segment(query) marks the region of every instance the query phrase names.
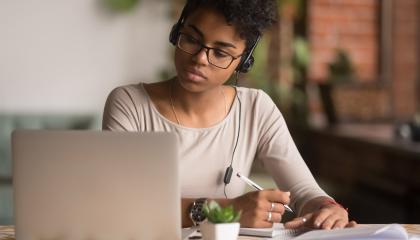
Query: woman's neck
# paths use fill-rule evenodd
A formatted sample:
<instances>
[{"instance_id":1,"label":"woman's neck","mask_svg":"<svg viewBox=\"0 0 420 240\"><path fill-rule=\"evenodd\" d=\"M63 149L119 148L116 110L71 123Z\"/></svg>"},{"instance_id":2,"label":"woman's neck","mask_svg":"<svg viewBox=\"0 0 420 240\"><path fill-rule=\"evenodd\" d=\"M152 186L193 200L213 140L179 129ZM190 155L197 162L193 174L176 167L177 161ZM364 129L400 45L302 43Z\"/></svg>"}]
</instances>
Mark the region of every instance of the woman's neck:
<instances>
[{"instance_id":1,"label":"woman's neck","mask_svg":"<svg viewBox=\"0 0 420 240\"><path fill-rule=\"evenodd\" d=\"M226 117L228 109L226 97L223 87L219 86L207 90L202 92L191 92L186 90L180 85L176 79L172 79L170 85L170 94L171 106L176 119L177 117L178 124L187 126L201 124L206 125L213 125Z\"/></svg>"}]
</instances>

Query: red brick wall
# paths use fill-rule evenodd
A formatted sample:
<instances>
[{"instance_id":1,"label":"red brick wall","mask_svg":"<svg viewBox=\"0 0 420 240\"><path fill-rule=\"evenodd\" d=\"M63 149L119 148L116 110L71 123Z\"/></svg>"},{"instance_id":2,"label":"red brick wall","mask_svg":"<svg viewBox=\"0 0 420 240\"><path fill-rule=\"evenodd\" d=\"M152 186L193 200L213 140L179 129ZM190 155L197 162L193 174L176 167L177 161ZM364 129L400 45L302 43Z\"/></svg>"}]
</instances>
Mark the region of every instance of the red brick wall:
<instances>
[{"instance_id":1,"label":"red brick wall","mask_svg":"<svg viewBox=\"0 0 420 240\"><path fill-rule=\"evenodd\" d=\"M369 83L365 86L380 83L374 95L362 90L363 86L355 86L350 95L348 88L336 95L339 113L343 118L364 120L369 119L390 119L403 120L411 118L416 111L420 111L420 88L419 84L420 52L420 0L392 0L389 14L386 20L392 24L390 35L391 47L382 50L390 50L390 56L380 56L380 8L381 0L308 0L308 35L312 57L309 69L309 79L313 81L324 81L328 76L328 64L333 60L335 47L346 49L356 68L356 79L361 83ZM389 78L389 82L380 80L379 66L382 59L386 64L385 57L390 57L392 63L387 66L383 65L384 69L391 69ZM371 109L381 109L381 111L363 111L358 104L347 104L352 99L361 99L370 105Z\"/></svg>"},{"instance_id":2,"label":"red brick wall","mask_svg":"<svg viewBox=\"0 0 420 240\"><path fill-rule=\"evenodd\" d=\"M378 22L379 18L379 0L308 0L308 34L312 58L309 69L309 76L311 80L318 81L324 81L328 76L328 63L334 59L335 53L335 48L342 48L348 51L350 57L354 63L357 79L363 82L373 82L378 80L378 54L379 32Z\"/></svg>"},{"instance_id":3,"label":"red brick wall","mask_svg":"<svg viewBox=\"0 0 420 240\"><path fill-rule=\"evenodd\" d=\"M416 0L399 0L397 1L393 1L393 47L392 90L392 97L394 116L398 119L404 119L411 118L419 106L418 99L420 95L417 84L420 64L419 53L419 39L420 5L419 7L420 1Z\"/></svg>"},{"instance_id":4,"label":"red brick wall","mask_svg":"<svg viewBox=\"0 0 420 240\"><path fill-rule=\"evenodd\" d=\"M339 117L339 121L344 122L383 122L391 119L391 110L389 104L389 92L384 86L373 84L367 84L365 85L353 85L341 86L335 89L333 93L333 99L337 114Z\"/></svg>"}]
</instances>

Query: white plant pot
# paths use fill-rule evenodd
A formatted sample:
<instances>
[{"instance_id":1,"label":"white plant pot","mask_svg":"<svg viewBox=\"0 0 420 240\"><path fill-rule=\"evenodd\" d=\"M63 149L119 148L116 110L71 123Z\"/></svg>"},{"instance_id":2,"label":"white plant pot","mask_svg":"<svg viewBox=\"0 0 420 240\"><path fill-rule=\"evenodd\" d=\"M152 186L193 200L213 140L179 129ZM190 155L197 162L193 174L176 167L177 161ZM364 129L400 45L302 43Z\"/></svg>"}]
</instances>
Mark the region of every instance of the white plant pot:
<instances>
[{"instance_id":1,"label":"white plant pot","mask_svg":"<svg viewBox=\"0 0 420 240\"><path fill-rule=\"evenodd\" d=\"M200 225L200 230L204 240L237 240L238 238L239 233L240 225L238 222L232 223L224 223L214 224L209 222L205 222L201 224Z\"/></svg>"}]
</instances>

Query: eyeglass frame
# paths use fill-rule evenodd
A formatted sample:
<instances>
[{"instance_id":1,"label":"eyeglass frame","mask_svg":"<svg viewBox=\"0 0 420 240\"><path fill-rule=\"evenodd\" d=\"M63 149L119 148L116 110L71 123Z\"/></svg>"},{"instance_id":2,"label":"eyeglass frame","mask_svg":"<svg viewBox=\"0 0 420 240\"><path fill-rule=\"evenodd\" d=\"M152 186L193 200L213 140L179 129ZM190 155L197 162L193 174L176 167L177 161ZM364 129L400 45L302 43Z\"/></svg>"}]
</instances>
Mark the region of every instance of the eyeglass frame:
<instances>
[{"instance_id":1,"label":"eyeglass frame","mask_svg":"<svg viewBox=\"0 0 420 240\"><path fill-rule=\"evenodd\" d=\"M244 55L244 53L243 53L236 57L225 51L220 49L220 48L209 47L204 44L200 41L189 34L181 32L179 32L179 33L176 46L182 51L188 54L193 56L198 54L199 53L204 49L206 49L206 54L208 63L212 65L221 69L226 69L230 67L233 62L234 61ZM230 62L227 66L228 67L221 67L216 65L209 60L209 51L212 50L217 50L222 52L232 58ZM188 52L180 47L180 43L181 35L184 35L193 39L200 45L200 47L197 51L196 53L192 53Z\"/></svg>"}]
</instances>

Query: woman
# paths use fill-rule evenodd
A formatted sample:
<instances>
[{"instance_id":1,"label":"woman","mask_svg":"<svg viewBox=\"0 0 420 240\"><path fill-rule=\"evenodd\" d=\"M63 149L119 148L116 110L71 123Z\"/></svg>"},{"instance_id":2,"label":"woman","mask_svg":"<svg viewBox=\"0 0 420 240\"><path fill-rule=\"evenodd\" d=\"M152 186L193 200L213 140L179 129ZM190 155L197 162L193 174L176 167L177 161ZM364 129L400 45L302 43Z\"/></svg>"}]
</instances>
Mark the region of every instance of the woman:
<instances>
[{"instance_id":1,"label":"woman","mask_svg":"<svg viewBox=\"0 0 420 240\"><path fill-rule=\"evenodd\" d=\"M184 227L199 223L204 220L200 210L203 204L210 199L216 200L222 205L233 205L235 209L243 211L240 222L243 227L270 227L275 222L280 222L285 210L284 204L289 204L297 214L296 218L286 224L287 227L294 228L304 226L327 229L344 227L349 225L347 212L324 192L316 183L295 146L282 116L268 95L260 90L223 85L234 73L245 72L252 66L252 53L263 30L275 20L276 8L274 0L188 0L179 20L170 33L170 42L176 46L174 61L178 75L164 82L123 86L112 91L108 98L105 108L102 129L116 131L175 131L179 137L180 147L180 161L182 192L182 222ZM245 184L236 174L248 175L254 159L261 162L274 179L280 190L268 190L256 191L243 194Z\"/></svg>"}]
</instances>

